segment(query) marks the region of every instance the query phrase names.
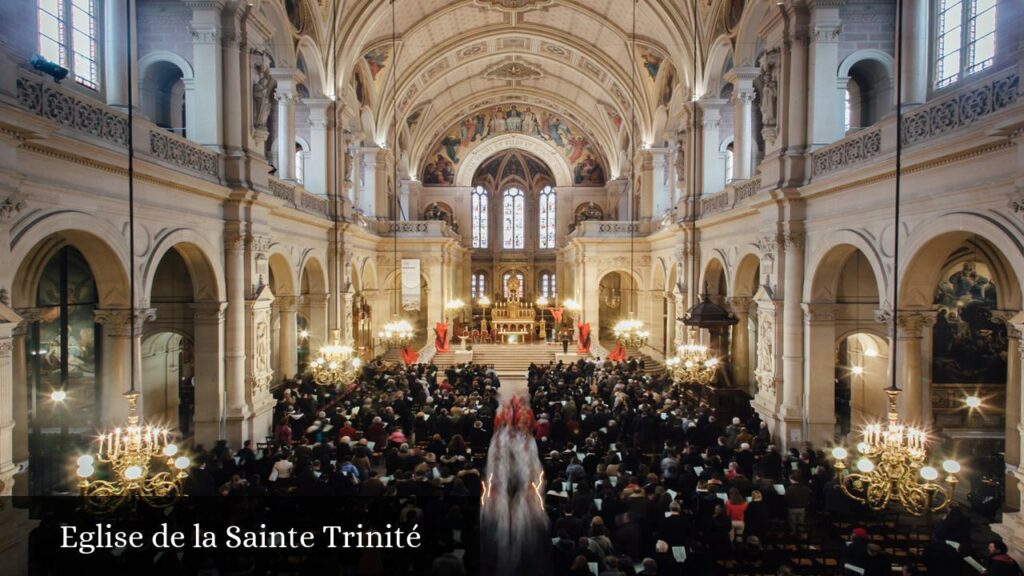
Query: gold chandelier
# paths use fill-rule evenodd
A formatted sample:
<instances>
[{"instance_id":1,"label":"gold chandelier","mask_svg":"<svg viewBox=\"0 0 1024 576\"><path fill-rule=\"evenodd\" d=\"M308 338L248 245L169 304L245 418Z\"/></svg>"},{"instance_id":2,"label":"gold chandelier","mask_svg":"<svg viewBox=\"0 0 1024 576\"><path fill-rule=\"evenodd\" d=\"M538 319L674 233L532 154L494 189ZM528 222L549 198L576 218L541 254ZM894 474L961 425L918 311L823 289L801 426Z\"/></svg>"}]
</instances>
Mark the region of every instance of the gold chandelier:
<instances>
[{"instance_id":1,"label":"gold chandelier","mask_svg":"<svg viewBox=\"0 0 1024 576\"><path fill-rule=\"evenodd\" d=\"M672 378L678 383L707 385L714 381L719 363L718 358L711 356L707 345L699 344L685 344L678 347L676 356L666 359L666 365Z\"/></svg>"},{"instance_id":2,"label":"gold chandelier","mask_svg":"<svg viewBox=\"0 0 1024 576\"><path fill-rule=\"evenodd\" d=\"M616 323L613 328L615 339L621 342L627 348L639 349L646 344L650 336L650 332L646 330L643 322L634 318L627 320L621 320Z\"/></svg>"},{"instance_id":3,"label":"gold chandelier","mask_svg":"<svg viewBox=\"0 0 1024 576\"><path fill-rule=\"evenodd\" d=\"M856 447L861 456L855 463L855 470L848 470L845 461L850 455L846 448L837 445L832 451L841 490L849 497L876 511L884 510L892 503L896 503L912 515L919 516L929 512L940 512L951 505L958 480L955 475L960 472L960 464L954 460L945 460L941 466L946 475L942 482L936 482L940 474L936 468L925 464L927 457L927 434L924 430L908 426L900 422L896 407L896 398L900 392L899 388L892 387L885 389L889 399L888 421L884 427L878 423L865 426L862 432L862 440Z\"/></svg>"},{"instance_id":4,"label":"gold chandelier","mask_svg":"<svg viewBox=\"0 0 1024 576\"><path fill-rule=\"evenodd\" d=\"M117 428L111 433L104 433L99 436L99 448L95 456L86 453L77 459L80 492L89 510L103 514L111 512L126 504L135 505L139 500L152 507L161 508L173 504L181 494L182 486L191 462L187 456L180 455L177 445L168 441L168 428L141 425L137 411L138 391L132 391L125 394L129 406L128 425L124 428ZM94 479L96 462L108 465L114 476L109 480ZM154 460L167 469L151 475Z\"/></svg>"},{"instance_id":5,"label":"gold chandelier","mask_svg":"<svg viewBox=\"0 0 1024 576\"><path fill-rule=\"evenodd\" d=\"M384 325L378 337L391 348L400 348L406 346L411 340L414 333L414 329L410 323L403 319L396 319Z\"/></svg>"},{"instance_id":6,"label":"gold chandelier","mask_svg":"<svg viewBox=\"0 0 1024 576\"><path fill-rule=\"evenodd\" d=\"M312 361L310 366L313 378L316 383L323 386L332 385L344 385L349 384L356 380L363 361L357 356L353 346L340 344L340 331L335 329L332 333L332 343L321 347L318 357Z\"/></svg>"}]
</instances>

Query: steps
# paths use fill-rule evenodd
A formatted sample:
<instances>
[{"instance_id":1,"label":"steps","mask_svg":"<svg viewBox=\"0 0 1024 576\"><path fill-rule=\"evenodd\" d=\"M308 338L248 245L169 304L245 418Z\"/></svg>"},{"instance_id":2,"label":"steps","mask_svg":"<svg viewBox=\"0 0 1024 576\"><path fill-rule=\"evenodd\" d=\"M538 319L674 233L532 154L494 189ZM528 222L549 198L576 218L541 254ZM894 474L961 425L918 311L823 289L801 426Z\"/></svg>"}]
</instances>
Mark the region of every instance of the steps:
<instances>
[{"instance_id":1,"label":"steps","mask_svg":"<svg viewBox=\"0 0 1024 576\"><path fill-rule=\"evenodd\" d=\"M545 364L554 360L556 352L561 352L561 344L523 344L515 345L493 344L473 344L473 363L494 366L495 370L499 376L524 376L531 363ZM454 350L458 349L458 345L454 345L451 352L440 353L435 356L434 363L441 369L448 367L454 362Z\"/></svg>"}]
</instances>

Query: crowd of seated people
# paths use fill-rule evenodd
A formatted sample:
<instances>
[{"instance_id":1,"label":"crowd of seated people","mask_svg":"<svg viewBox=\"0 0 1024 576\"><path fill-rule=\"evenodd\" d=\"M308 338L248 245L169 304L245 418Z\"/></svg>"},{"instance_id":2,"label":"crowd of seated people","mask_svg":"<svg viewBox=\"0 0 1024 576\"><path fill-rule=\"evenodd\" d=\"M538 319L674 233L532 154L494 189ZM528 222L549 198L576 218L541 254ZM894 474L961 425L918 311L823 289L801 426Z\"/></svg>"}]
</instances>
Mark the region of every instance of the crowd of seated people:
<instances>
[{"instance_id":1,"label":"crowd of seated people","mask_svg":"<svg viewBox=\"0 0 1024 576\"><path fill-rule=\"evenodd\" d=\"M826 456L808 444L785 453L778 450L765 423L756 414L720 421L712 409L665 378L648 378L637 362L532 366L528 374L532 406L538 417L534 432L549 480L546 505L552 524L554 574L614 576L665 574L893 574L895 567L904 573L953 574L976 573L963 558L989 564L988 573L1018 574L1001 541L992 543L988 550L976 550L971 540L970 524L957 506L935 525L905 525L906 519L863 510L841 492Z\"/></svg>"}]
</instances>

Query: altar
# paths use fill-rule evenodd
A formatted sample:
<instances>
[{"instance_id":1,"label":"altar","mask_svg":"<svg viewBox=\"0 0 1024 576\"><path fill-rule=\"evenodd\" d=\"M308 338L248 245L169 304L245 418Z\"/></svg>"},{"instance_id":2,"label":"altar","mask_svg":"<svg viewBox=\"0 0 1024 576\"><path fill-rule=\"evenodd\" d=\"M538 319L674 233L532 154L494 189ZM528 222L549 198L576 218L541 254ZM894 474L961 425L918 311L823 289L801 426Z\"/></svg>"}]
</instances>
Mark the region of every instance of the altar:
<instances>
[{"instance_id":1,"label":"altar","mask_svg":"<svg viewBox=\"0 0 1024 576\"><path fill-rule=\"evenodd\" d=\"M509 280L508 288L509 296L506 300L497 303L492 311L492 324L497 341L510 344L522 342L532 342L535 334L537 325L533 306L522 302L520 289L518 281L514 277Z\"/></svg>"}]
</instances>

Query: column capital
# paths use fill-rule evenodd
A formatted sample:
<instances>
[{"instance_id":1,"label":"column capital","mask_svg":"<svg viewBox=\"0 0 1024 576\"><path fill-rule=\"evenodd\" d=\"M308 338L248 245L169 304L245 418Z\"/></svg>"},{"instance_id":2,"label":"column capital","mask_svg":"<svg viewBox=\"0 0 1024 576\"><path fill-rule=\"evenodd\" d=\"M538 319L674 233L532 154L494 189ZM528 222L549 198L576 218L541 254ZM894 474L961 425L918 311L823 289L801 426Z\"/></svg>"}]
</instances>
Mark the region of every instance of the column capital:
<instances>
[{"instance_id":1,"label":"column capital","mask_svg":"<svg viewBox=\"0 0 1024 576\"><path fill-rule=\"evenodd\" d=\"M277 83L275 92L279 100L297 98L297 86L305 79L305 75L298 68L288 67L276 67L269 69L270 75Z\"/></svg>"},{"instance_id":2,"label":"column capital","mask_svg":"<svg viewBox=\"0 0 1024 576\"><path fill-rule=\"evenodd\" d=\"M904 338L921 338L924 329L931 326L935 323L936 315L936 311L916 310L901 310L896 315L897 336Z\"/></svg>"},{"instance_id":3,"label":"column capital","mask_svg":"<svg viewBox=\"0 0 1024 576\"><path fill-rule=\"evenodd\" d=\"M761 68L753 66L742 66L740 67L735 67L725 74L724 79L733 84L736 93L753 91L753 82L761 73Z\"/></svg>"},{"instance_id":4,"label":"column capital","mask_svg":"<svg viewBox=\"0 0 1024 576\"><path fill-rule=\"evenodd\" d=\"M224 321L227 302L201 302L188 305L193 311L193 315L194 321L198 324L218 324Z\"/></svg>"},{"instance_id":5,"label":"column capital","mask_svg":"<svg viewBox=\"0 0 1024 576\"><path fill-rule=\"evenodd\" d=\"M106 334L117 337L131 337L133 330L136 337L141 337L144 322L156 320L156 308L141 308L135 310L134 321L134 328L131 309L94 309L94 321L103 326Z\"/></svg>"},{"instance_id":6,"label":"column capital","mask_svg":"<svg viewBox=\"0 0 1024 576\"><path fill-rule=\"evenodd\" d=\"M750 306L753 301L753 298L748 296L731 296L726 298L726 302L733 314L738 317L743 317L749 315Z\"/></svg>"},{"instance_id":7,"label":"column capital","mask_svg":"<svg viewBox=\"0 0 1024 576\"><path fill-rule=\"evenodd\" d=\"M281 312L296 312L299 299L299 296L289 295L275 296L275 300L278 305Z\"/></svg>"},{"instance_id":8,"label":"column capital","mask_svg":"<svg viewBox=\"0 0 1024 576\"><path fill-rule=\"evenodd\" d=\"M806 325L821 325L834 323L836 319L836 313L839 306L833 303L803 303L802 306L805 316L804 317Z\"/></svg>"},{"instance_id":9,"label":"column capital","mask_svg":"<svg viewBox=\"0 0 1024 576\"><path fill-rule=\"evenodd\" d=\"M785 232L782 236L785 250L788 251L793 250L800 251L804 249L806 240L806 234L801 230L790 230Z\"/></svg>"}]
</instances>

